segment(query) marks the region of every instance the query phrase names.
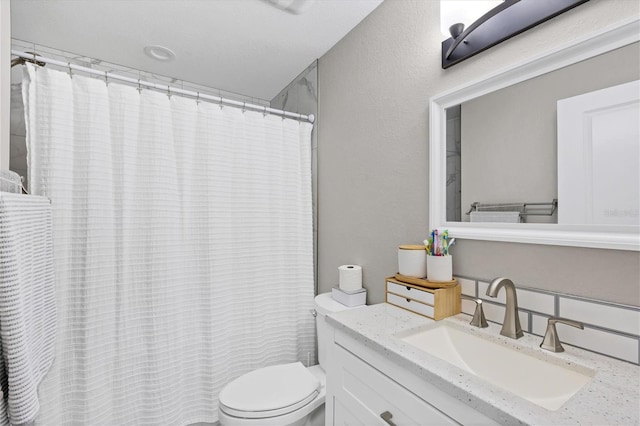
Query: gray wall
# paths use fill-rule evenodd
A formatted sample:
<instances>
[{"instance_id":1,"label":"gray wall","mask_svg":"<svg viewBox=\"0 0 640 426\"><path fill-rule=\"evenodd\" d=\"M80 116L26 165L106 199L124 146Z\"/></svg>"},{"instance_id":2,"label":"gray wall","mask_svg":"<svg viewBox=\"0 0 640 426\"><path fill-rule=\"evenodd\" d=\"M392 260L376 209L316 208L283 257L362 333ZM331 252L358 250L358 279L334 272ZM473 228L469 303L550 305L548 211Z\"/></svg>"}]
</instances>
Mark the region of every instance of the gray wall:
<instances>
[{"instance_id":1,"label":"gray wall","mask_svg":"<svg viewBox=\"0 0 640 426\"><path fill-rule=\"evenodd\" d=\"M461 136L462 154L462 207L466 212L473 201L488 203L548 202L557 197L557 100L640 79L640 52L638 42L599 56L480 97L462 104ZM526 222L548 222L557 223L557 215L552 216L526 217ZM469 221L469 216L463 215L463 221Z\"/></svg>"},{"instance_id":2,"label":"gray wall","mask_svg":"<svg viewBox=\"0 0 640 426\"><path fill-rule=\"evenodd\" d=\"M635 0L591 1L447 70L441 70L440 61L439 1L413 0L387 0L319 60L319 103L318 140L319 290L328 291L338 281L337 266L348 263L362 264L364 285L369 290L368 303L378 303L384 301L384 277L395 274L397 267L396 249L399 244L419 243L428 233L428 100L434 95L595 31L639 15L640 7ZM488 279L504 275L511 278L519 285L640 306L640 255L636 252L470 241L459 241L453 249L455 274Z\"/></svg>"}]
</instances>

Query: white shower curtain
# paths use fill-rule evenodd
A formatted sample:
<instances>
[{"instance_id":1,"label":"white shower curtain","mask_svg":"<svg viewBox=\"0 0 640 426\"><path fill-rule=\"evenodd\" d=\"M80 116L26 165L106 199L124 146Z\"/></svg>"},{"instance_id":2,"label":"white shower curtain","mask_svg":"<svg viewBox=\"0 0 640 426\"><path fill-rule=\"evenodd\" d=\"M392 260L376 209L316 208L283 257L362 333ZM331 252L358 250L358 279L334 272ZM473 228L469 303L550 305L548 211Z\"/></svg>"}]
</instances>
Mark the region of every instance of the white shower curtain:
<instances>
[{"instance_id":1,"label":"white shower curtain","mask_svg":"<svg viewBox=\"0 0 640 426\"><path fill-rule=\"evenodd\" d=\"M28 65L23 84L32 193L50 197L54 212L54 244L58 313L56 360L40 388L41 407L38 425L183 425L217 420L218 392L230 380L256 367L297 360L314 363L313 278L310 143L311 124L211 104L136 88Z\"/></svg>"}]
</instances>

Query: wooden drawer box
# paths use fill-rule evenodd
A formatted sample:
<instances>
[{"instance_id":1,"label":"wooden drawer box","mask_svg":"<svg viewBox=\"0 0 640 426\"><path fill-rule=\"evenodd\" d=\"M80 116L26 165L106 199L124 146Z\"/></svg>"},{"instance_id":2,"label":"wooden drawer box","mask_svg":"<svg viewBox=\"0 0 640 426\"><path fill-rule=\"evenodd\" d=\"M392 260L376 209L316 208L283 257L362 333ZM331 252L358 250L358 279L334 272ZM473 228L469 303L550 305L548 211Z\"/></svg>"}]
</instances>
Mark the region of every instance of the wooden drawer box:
<instances>
[{"instance_id":1,"label":"wooden drawer box","mask_svg":"<svg viewBox=\"0 0 640 426\"><path fill-rule=\"evenodd\" d=\"M386 279L386 302L421 315L428 317L435 320L439 320L457 314L461 312L461 302L460 298L461 290L461 286L457 285L448 288L432 289L402 282L392 277Z\"/></svg>"}]
</instances>

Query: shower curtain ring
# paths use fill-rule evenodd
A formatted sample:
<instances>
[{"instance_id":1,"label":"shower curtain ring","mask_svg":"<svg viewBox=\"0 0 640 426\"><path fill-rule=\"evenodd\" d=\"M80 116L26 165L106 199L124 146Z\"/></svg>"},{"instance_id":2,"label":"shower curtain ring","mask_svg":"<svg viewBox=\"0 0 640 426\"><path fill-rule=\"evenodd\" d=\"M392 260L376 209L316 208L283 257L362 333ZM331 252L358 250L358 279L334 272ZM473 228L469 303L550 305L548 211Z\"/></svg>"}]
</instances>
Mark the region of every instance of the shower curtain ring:
<instances>
[{"instance_id":1,"label":"shower curtain ring","mask_svg":"<svg viewBox=\"0 0 640 426\"><path fill-rule=\"evenodd\" d=\"M267 106L264 106L263 116L266 117L268 115L267 110Z\"/></svg>"},{"instance_id":2,"label":"shower curtain ring","mask_svg":"<svg viewBox=\"0 0 640 426\"><path fill-rule=\"evenodd\" d=\"M167 95L170 99L171 97L171 87L169 86L167 86Z\"/></svg>"},{"instance_id":3,"label":"shower curtain ring","mask_svg":"<svg viewBox=\"0 0 640 426\"><path fill-rule=\"evenodd\" d=\"M246 102L243 102L242 113L245 113L246 111Z\"/></svg>"},{"instance_id":4,"label":"shower curtain ring","mask_svg":"<svg viewBox=\"0 0 640 426\"><path fill-rule=\"evenodd\" d=\"M140 77L137 82L138 88L137 86L137 90L139 91L140 95L142 90L141 83Z\"/></svg>"},{"instance_id":5,"label":"shower curtain ring","mask_svg":"<svg viewBox=\"0 0 640 426\"><path fill-rule=\"evenodd\" d=\"M70 62L68 62L68 71L70 78L73 78L72 69ZM34 53L34 57L35 59L35 55Z\"/></svg>"},{"instance_id":6,"label":"shower curtain ring","mask_svg":"<svg viewBox=\"0 0 640 426\"><path fill-rule=\"evenodd\" d=\"M109 86L108 85L108 73L106 70L104 73L105 85Z\"/></svg>"},{"instance_id":7,"label":"shower curtain ring","mask_svg":"<svg viewBox=\"0 0 640 426\"><path fill-rule=\"evenodd\" d=\"M199 104L200 100L200 93L198 92L196 92L196 104Z\"/></svg>"}]
</instances>

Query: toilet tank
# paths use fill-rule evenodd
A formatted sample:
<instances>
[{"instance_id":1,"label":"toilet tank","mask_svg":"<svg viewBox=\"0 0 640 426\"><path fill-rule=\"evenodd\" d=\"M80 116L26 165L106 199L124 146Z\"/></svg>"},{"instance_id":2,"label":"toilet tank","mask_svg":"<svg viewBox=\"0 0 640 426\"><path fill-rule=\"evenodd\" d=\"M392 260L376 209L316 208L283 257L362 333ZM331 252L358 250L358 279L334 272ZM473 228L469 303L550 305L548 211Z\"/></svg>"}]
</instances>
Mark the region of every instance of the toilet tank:
<instances>
[{"instance_id":1,"label":"toilet tank","mask_svg":"<svg viewBox=\"0 0 640 426\"><path fill-rule=\"evenodd\" d=\"M316 326L319 364L324 370L326 367L324 363L326 358L325 354L327 346L331 344L333 336L329 334L329 326L325 323L325 318L328 313L332 313L350 309L355 309L362 308L362 306L354 307L348 307L334 300L330 292L321 294L315 297L315 309L317 313L316 320Z\"/></svg>"}]
</instances>

